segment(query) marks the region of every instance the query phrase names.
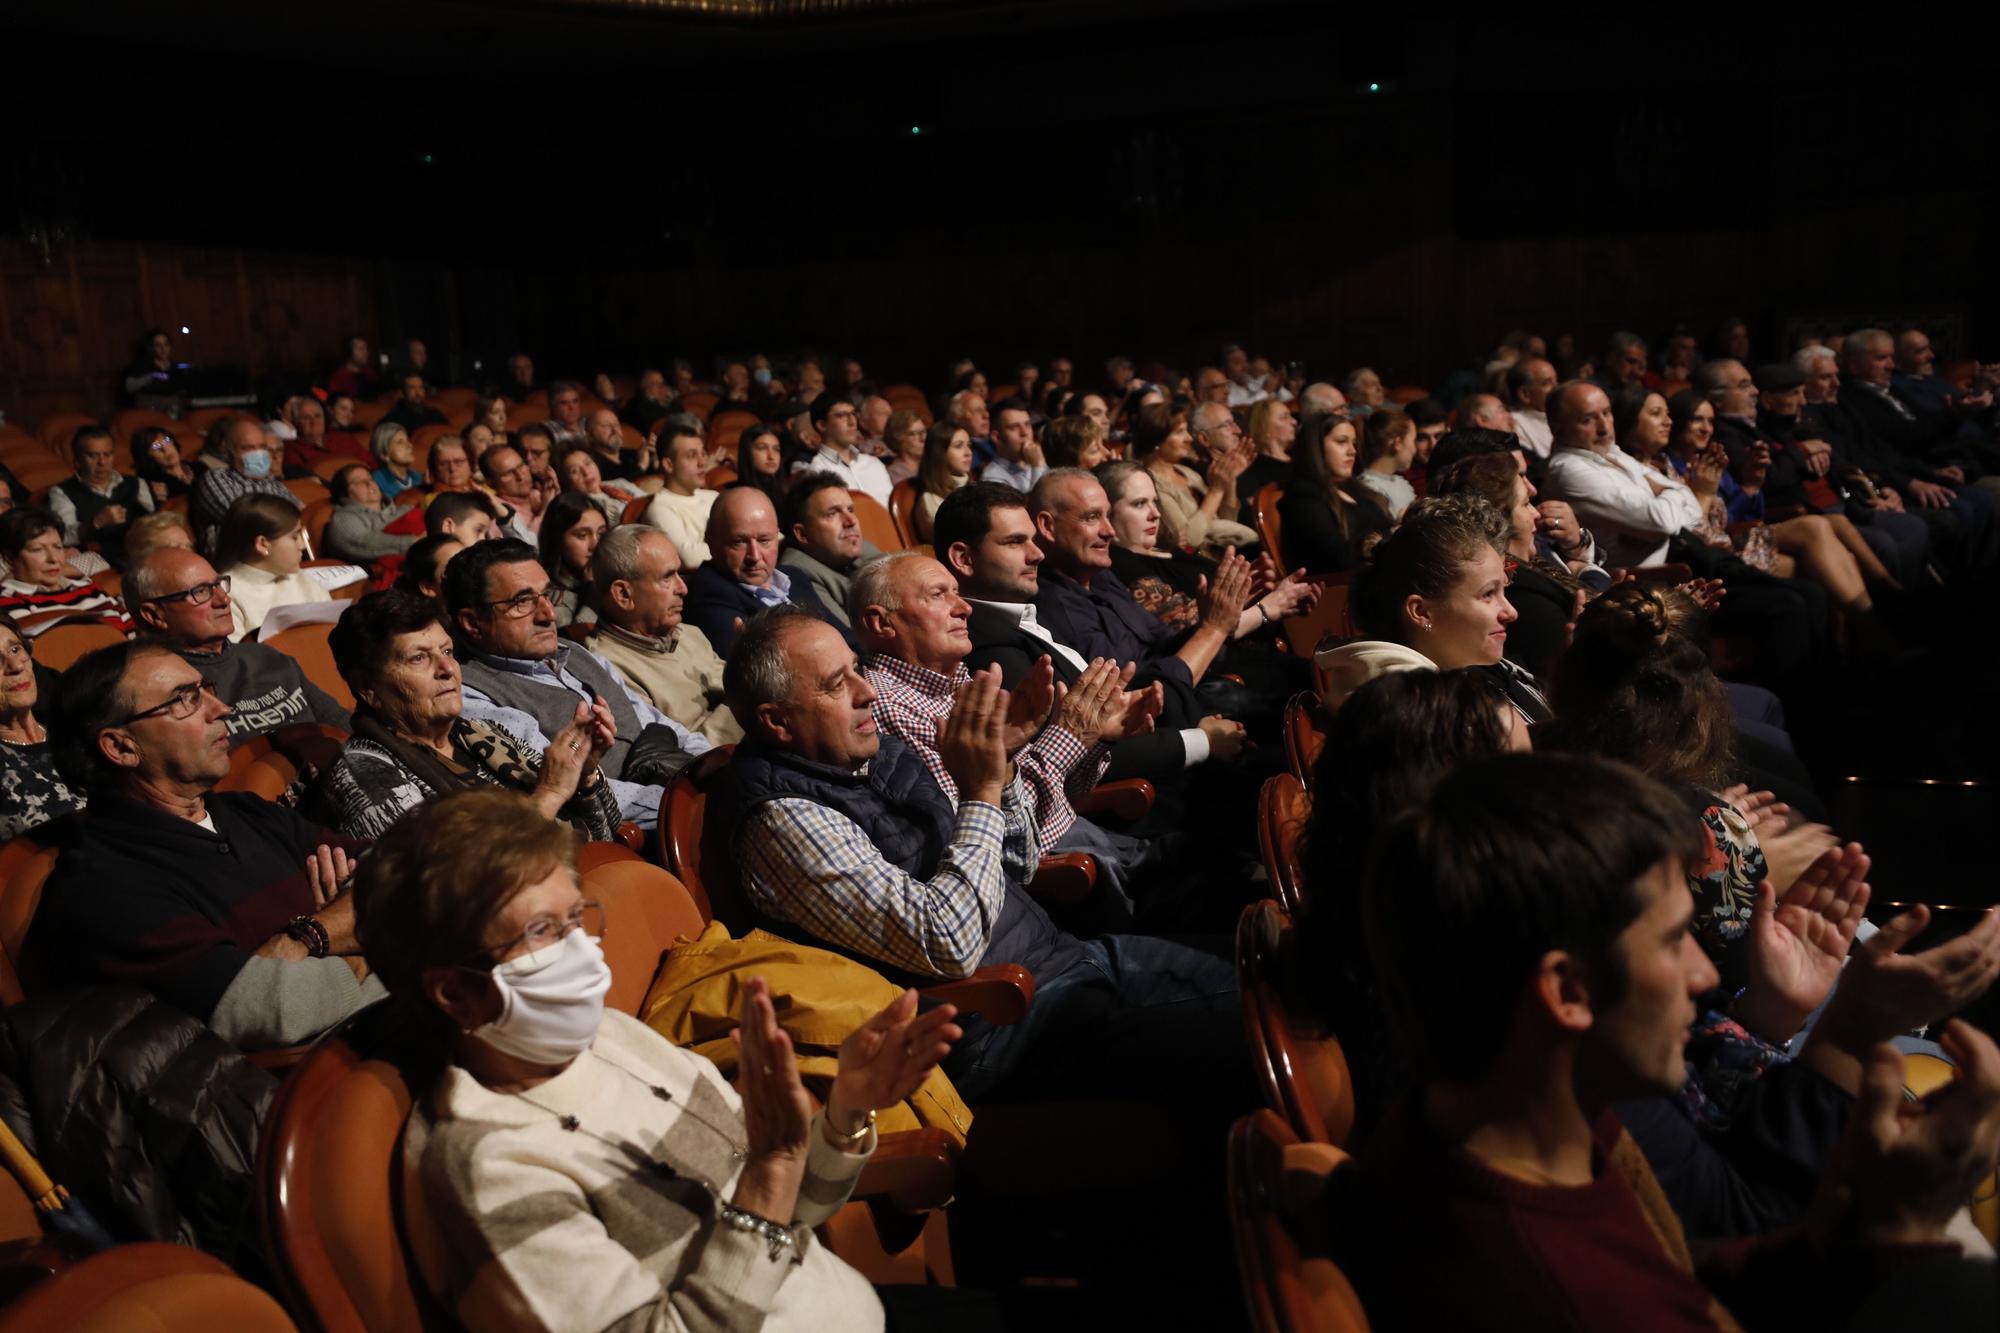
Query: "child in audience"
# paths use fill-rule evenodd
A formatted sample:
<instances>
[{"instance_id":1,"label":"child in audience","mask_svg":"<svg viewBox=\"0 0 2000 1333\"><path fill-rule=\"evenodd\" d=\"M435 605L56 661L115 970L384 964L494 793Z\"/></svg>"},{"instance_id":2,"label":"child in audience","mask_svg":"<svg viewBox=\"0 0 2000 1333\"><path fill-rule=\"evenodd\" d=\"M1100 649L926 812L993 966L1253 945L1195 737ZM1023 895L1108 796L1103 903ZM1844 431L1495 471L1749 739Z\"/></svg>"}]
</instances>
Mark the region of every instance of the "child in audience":
<instances>
[{"instance_id":1,"label":"child in audience","mask_svg":"<svg viewBox=\"0 0 2000 1333\"><path fill-rule=\"evenodd\" d=\"M286 498L251 492L236 499L225 514L218 539L215 563L230 581L229 593L235 629L230 641L240 641L258 631L268 613L278 606L329 601L325 588L301 570L308 539L297 509Z\"/></svg>"}]
</instances>

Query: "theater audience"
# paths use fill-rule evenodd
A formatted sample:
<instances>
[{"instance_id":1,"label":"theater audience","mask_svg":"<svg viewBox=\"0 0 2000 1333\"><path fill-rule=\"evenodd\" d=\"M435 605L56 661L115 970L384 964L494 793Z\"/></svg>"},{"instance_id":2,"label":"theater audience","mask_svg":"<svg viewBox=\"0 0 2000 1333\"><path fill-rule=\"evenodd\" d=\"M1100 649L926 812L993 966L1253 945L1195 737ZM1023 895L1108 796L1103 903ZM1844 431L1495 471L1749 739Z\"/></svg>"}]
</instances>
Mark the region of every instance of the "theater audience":
<instances>
[{"instance_id":1,"label":"theater audience","mask_svg":"<svg viewBox=\"0 0 2000 1333\"><path fill-rule=\"evenodd\" d=\"M474 791L445 796L382 840L357 884L358 926L389 981L411 1033L446 1057L435 1085L418 1090L403 1144L403 1219L417 1271L435 1299L468 1327L701 1327L725 1321L766 1329L882 1328L882 1304L865 1279L825 1248L811 1230L841 1209L875 1146L874 1115L911 1095L962 1034L949 1004L921 1013L908 991L843 1042L824 1108L814 1113L764 979L753 976L742 987L739 1076L733 1087L712 1064L603 1003L612 979L597 938L608 928L604 910L579 892L573 837L510 792Z\"/></svg>"},{"instance_id":2,"label":"theater audience","mask_svg":"<svg viewBox=\"0 0 2000 1333\"><path fill-rule=\"evenodd\" d=\"M448 424L443 413L427 404L428 391L421 370L412 370L398 377L398 398L381 420L395 422L412 434L424 426Z\"/></svg>"},{"instance_id":3,"label":"theater audience","mask_svg":"<svg viewBox=\"0 0 2000 1333\"><path fill-rule=\"evenodd\" d=\"M699 432L670 426L662 431L660 449L666 480L646 508L643 521L661 530L673 541L685 567L692 570L709 562L711 551L705 536L719 492L706 487L707 447ZM739 453L754 453L762 441L772 439L771 432L752 429L739 438ZM755 471L746 458L746 471Z\"/></svg>"},{"instance_id":4,"label":"theater audience","mask_svg":"<svg viewBox=\"0 0 2000 1333\"><path fill-rule=\"evenodd\" d=\"M45 887L35 925L37 940L79 980L137 983L211 1027L225 1039L249 1050L303 1043L384 994L359 954L348 882L357 844L254 794L213 790L229 770L228 708L192 665L166 645L142 642L96 650L68 668L57 690L51 727L65 779L88 786L89 804Z\"/></svg>"},{"instance_id":5,"label":"theater audience","mask_svg":"<svg viewBox=\"0 0 2000 1333\"><path fill-rule=\"evenodd\" d=\"M188 507L202 548L213 552L222 519L236 499L250 493L281 497L298 509L303 507L279 477L271 442L262 424L247 416L221 418L209 428L204 459L213 458L220 465L202 469L198 478Z\"/></svg>"},{"instance_id":6,"label":"theater audience","mask_svg":"<svg viewBox=\"0 0 2000 1333\"><path fill-rule=\"evenodd\" d=\"M917 474L918 502L913 514L915 534L921 542L929 537L939 507L949 495L973 480L974 457L970 435L966 427L950 420L944 420L931 425L926 433L923 459Z\"/></svg>"},{"instance_id":7,"label":"theater audience","mask_svg":"<svg viewBox=\"0 0 2000 1333\"><path fill-rule=\"evenodd\" d=\"M624 405L619 414L620 420L636 429L643 436L649 434L653 425L671 410L673 395L662 372L655 368L646 368L639 375L634 395Z\"/></svg>"},{"instance_id":8,"label":"theater audience","mask_svg":"<svg viewBox=\"0 0 2000 1333\"><path fill-rule=\"evenodd\" d=\"M558 730L544 753L526 749L499 727L464 716L459 667L436 600L393 589L361 597L334 627L328 642L337 667L357 701L349 740L325 777L320 797L334 826L352 838L377 839L431 796L485 786L505 787L526 796L543 819L567 821L585 841L615 840L620 819L616 800L597 766L614 739L609 712L579 700L571 723Z\"/></svg>"},{"instance_id":9,"label":"theater audience","mask_svg":"<svg viewBox=\"0 0 2000 1333\"><path fill-rule=\"evenodd\" d=\"M1518 617L1508 628L1503 654L1536 678L1545 677L1568 643L1569 631L1588 593L1562 557L1537 537L1543 520L1534 505L1532 485L1508 453L1486 452L1468 457L1433 478L1433 496L1443 499L1469 495L1508 517L1508 536L1504 553L1508 576L1504 595Z\"/></svg>"},{"instance_id":10,"label":"theater audience","mask_svg":"<svg viewBox=\"0 0 2000 1333\"><path fill-rule=\"evenodd\" d=\"M435 498L425 509L425 532L428 537L451 537L469 545L503 536L500 513L494 499L483 491L475 489L469 492L446 493Z\"/></svg>"},{"instance_id":11,"label":"theater audience","mask_svg":"<svg viewBox=\"0 0 2000 1333\"><path fill-rule=\"evenodd\" d=\"M1546 411L1547 399L1559 382L1554 366L1541 357L1524 357L1508 368L1505 379L1506 403L1515 433L1526 450L1539 459L1549 459L1553 446L1553 438Z\"/></svg>"},{"instance_id":12,"label":"theater audience","mask_svg":"<svg viewBox=\"0 0 2000 1333\"><path fill-rule=\"evenodd\" d=\"M327 387L330 392L342 394L361 400L371 399L376 396L379 379L378 373L370 358L370 348L366 339L358 336L349 336L343 344L344 361L328 376Z\"/></svg>"},{"instance_id":13,"label":"theater audience","mask_svg":"<svg viewBox=\"0 0 2000 1333\"><path fill-rule=\"evenodd\" d=\"M1005 739L1008 698L990 673L964 686L938 730L940 761L959 793L955 810L919 756L873 723L874 695L851 650L829 626L799 611L779 611L756 620L731 656L726 674L729 703L749 732L730 765L726 817L744 888L756 911L791 931L916 977L960 979L985 964L1014 963L1036 978L1035 1001L1019 1024L969 1027L943 1066L969 1101L1137 1095L1199 1116L1220 1102L1239 1101L1244 1057L1234 971L1227 962L1163 940L1120 934L1084 941L1060 931L1024 889L1038 840L1023 779L1009 764ZM1188 1067L1204 1071L1200 1081L1181 1076Z\"/></svg>"},{"instance_id":14,"label":"theater audience","mask_svg":"<svg viewBox=\"0 0 2000 1333\"><path fill-rule=\"evenodd\" d=\"M587 443L581 385L572 380L559 380L551 383L547 391L548 417L541 424L546 430L553 444Z\"/></svg>"},{"instance_id":15,"label":"theater audience","mask_svg":"<svg viewBox=\"0 0 2000 1333\"><path fill-rule=\"evenodd\" d=\"M1282 559L1288 566L1303 567L1312 575L1354 570L1367 560L1376 543L1393 525L1388 512L1357 479L1357 427L1342 414L1308 413L1294 479L1288 484L1276 510L1282 524Z\"/></svg>"},{"instance_id":16,"label":"theater audience","mask_svg":"<svg viewBox=\"0 0 2000 1333\"><path fill-rule=\"evenodd\" d=\"M352 459L357 462L370 462L368 451L360 445L353 435L345 432L329 432L327 412L318 399L310 396L301 396L293 401L290 414L294 435L284 442L283 460L286 468L300 474L314 473L318 465L333 459Z\"/></svg>"},{"instance_id":17,"label":"theater audience","mask_svg":"<svg viewBox=\"0 0 2000 1333\"><path fill-rule=\"evenodd\" d=\"M606 704L616 737L600 761L624 819L649 829L657 824L663 783L710 747L624 684L614 669L587 649L559 637L546 573L527 544L508 540L480 544L457 553L444 570L444 594L459 652L464 710L468 717L496 725L533 750L546 753L552 737L573 722L579 705Z\"/></svg>"},{"instance_id":18,"label":"theater audience","mask_svg":"<svg viewBox=\"0 0 2000 1333\"><path fill-rule=\"evenodd\" d=\"M136 567L155 551L169 548L190 551L195 549L194 535L185 514L178 511L159 511L134 521L128 530L126 544L126 567L128 571Z\"/></svg>"},{"instance_id":19,"label":"theater audience","mask_svg":"<svg viewBox=\"0 0 2000 1333\"><path fill-rule=\"evenodd\" d=\"M95 621L108 624L129 636L134 628L121 600L85 577L74 577L67 573L68 561L57 520L45 509L21 504L0 515L0 562L4 562L7 577L0 581L0 616L7 618L29 642L64 621Z\"/></svg>"},{"instance_id":20,"label":"theater audience","mask_svg":"<svg viewBox=\"0 0 2000 1333\"><path fill-rule=\"evenodd\" d=\"M833 473L852 491L864 494L887 509L892 483L881 459L860 450L862 437L857 412L852 402L837 394L822 393L811 400L810 414L811 424L821 441L818 451L803 469Z\"/></svg>"},{"instance_id":21,"label":"theater audience","mask_svg":"<svg viewBox=\"0 0 2000 1333\"><path fill-rule=\"evenodd\" d=\"M230 639L239 640L256 633L271 610L281 606L330 601L326 588L301 570L307 537L296 507L269 495L251 494L237 500L226 514L216 546L215 564L229 577L230 609L234 629Z\"/></svg>"},{"instance_id":22,"label":"theater audience","mask_svg":"<svg viewBox=\"0 0 2000 1333\"><path fill-rule=\"evenodd\" d=\"M981 480L1009 485L1024 491L1030 490L1049 467L1042 450L1035 440L1031 414L1026 404L1019 401L1002 402L992 413L994 458L980 471Z\"/></svg>"},{"instance_id":23,"label":"theater audience","mask_svg":"<svg viewBox=\"0 0 2000 1333\"><path fill-rule=\"evenodd\" d=\"M617 480L605 482L595 452L584 446L571 446L562 451L558 459L558 469L564 492L583 494L596 504L609 524L614 525L622 521L623 512L628 502L646 495L642 489L630 482Z\"/></svg>"},{"instance_id":24,"label":"theater audience","mask_svg":"<svg viewBox=\"0 0 2000 1333\"><path fill-rule=\"evenodd\" d=\"M711 510L705 539L712 558L704 565L686 570L685 619L700 628L723 656L728 657L743 626L764 609L789 603L800 607L837 628L846 639L852 632L821 599L812 581L779 565L780 538L777 514L759 489L733 486L720 494Z\"/></svg>"},{"instance_id":25,"label":"theater audience","mask_svg":"<svg viewBox=\"0 0 2000 1333\"><path fill-rule=\"evenodd\" d=\"M315 722L345 731L350 727L349 711L306 676L298 660L268 645L232 638L236 625L229 578L218 576L209 562L190 549L160 548L133 562L125 577L124 595L141 627L159 636L200 672L218 698L231 708L223 723L232 746L298 722Z\"/></svg>"},{"instance_id":26,"label":"theater audience","mask_svg":"<svg viewBox=\"0 0 2000 1333\"><path fill-rule=\"evenodd\" d=\"M982 468L996 456L991 437L991 417L987 402L983 394L962 388L948 400L945 419L966 429L973 451L975 468Z\"/></svg>"},{"instance_id":27,"label":"theater audience","mask_svg":"<svg viewBox=\"0 0 2000 1333\"><path fill-rule=\"evenodd\" d=\"M1216 558L1229 547L1248 547L1259 541L1256 532L1237 520L1239 509L1237 479L1250 461L1239 431L1226 409L1212 403L1200 403L1190 412L1178 412L1163 404L1141 408L1133 422L1128 457L1144 466L1153 480L1171 543ZM1198 457L1194 444L1194 427L1198 425L1211 447L1205 477L1190 466Z\"/></svg>"},{"instance_id":28,"label":"theater audience","mask_svg":"<svg viewBox=\"0 0 2000 1333\"><path fill-rule=\"evenodd\" d=\"M405 490L424 486L426 477L415 467L415 452L407 429L399 422L386 419L376 424L370 436L370 450L378 464L373 474L385 500L393 501Z\"/></svg>"},{"instance_id":29,"label":"theater audience","mask_svg":"<svg viewBox=\"0 0 2000 1333\"><path fill-rule=\"evenodd\" d=\"M532 358L527 353L516 353L509 357L506 366L506 374L501 387L501 396L514 403L525 403L537 392L541 391L541 385L536 376Z\"/></svg>"},{"instance_id":30,"label":"theater audience","mask_svg":"<svg viewBox=\"0 0 2000 1333\"><path fill-rule=\"evenodd\" d=\"M426 505L437 495L449 492L462 492L474 489L473 470L474 462L468 440L462 437L448 435L435 440L427 459L430 482L425 500ZM489 432L487 447L492 445Z\"/></svg>"},{"instance_id":31,"label":"theater audience","mask_svg":"<svg viewBox=\"0 0 2000 1333\"><path fill-rule=\"evenodd\" d=\"M417 541L417 533L388 533L387 527L406 511L383 500L381 490L367 466L358 463L343 468L327 480L334 507L321 537L322 555L365 565L385 557L403 554Z\"/></svg>"},{"instance_id":32,"label":"theater audience","mask_svg":"<svg viewBox=\"0 0 2000 1333\"><path fill-rule=\"evenodd\" d=\"M442 607L442 572L453 556L465 548L465 543L450 535L427 535L416 543L407 554L393 586L402 590L432 599Z\"/></svg>"},{"instance_id":33,"label":"theater audience","mask_svg":"<svg viewBox=\"0 0 2000 1333\"><path fill-rule=\"evenodd\" d=\"M1407 415L1393 407L1371 413L1363 424L1355 478L1387 511L1392 521L1398 520L1417 496L1411 484L1403 475L1414 465L1416 454L1416 428Z\"/></svg>"},{"instance_id":34,"label":"theater audience","mask_svg":"<svg viewBox=\"0 0 2000 1333\"><path fill-rule=\"evenodd\" d=\"M58 769L49 735L34 711L41 700L36 665L26 639L12 622L0 617L0 841L14 838L83 808L86 801L82 784L70 785Z\"/></svg>"},{"instance_id":35,"label":"theater audience","mask_svg":"<svg viewBox=\"0 0 2000 1333\"><path fill-rule=\"evenodd\" d=\"M777 563L795 579L808 582L833 620L843 628L853 629L848 608L852 578L859 567L882 556L880 551L864 539L853 498L839 477L829 472L813 472L795 476L787 492L782 513L786 543Z\"/></svg>"},{"instance_id":36,"label":"theater audience","mask_svg":"<svg viewBox=\"0 0 2000 1333\"><path fill-rule=\"evenodd\" d=\"M155 509L151 488L138 477L124 477L116 470L114 437L108 429L93 425L78 427L69 446L75 474L51 487L46 497L48 509L61 526L66 547L99 549L113 565L123 564L124 536L131 521Z\"/></svg>"},{"instance_id":37,"label":"theater audience","mask_svg":"<svg viewBox=\"0 0 2000 1333\"><path fill-rule=\"evenodd\" d=\"M615 668L626 683L665 713L716 745L734 744L744 733L722 697L723 661L702 631L682 620L686 587L678 554L665 535L640 523L614 528L599 545L593 563L593 583L598 619L586 645Z\"/></svg>"},{"instance_id":38,"label":"theater audience","mask_svg":"<svg viewBox=\"0 0 2000 1333\"><path fill-rule=\"evenodd\" d=\"M557 496L547 510L539 537L538 552L543 567L549 576L549 594L556 611L558 627L595 619L596 612L591 603L591 562L598 545L609 526L602 510L588 494L573 491Z\"/></svg>"},{"instance_id":39,"label":"theater audience","mask_svg":"<svg viewBox=\"0 0 2000 1333\"><path fill-rule=\"evenodd\" d=\"M760 424L745 429L738 442L737 451L738 484L754 487L763 492L774 508L782 501L785 485L783 444L779 432L767 426Z\"/></svg>"},{"instance_id":40,"label":"theater audience","mask_svg":"<svg viewBox=\"0 0 2000 1333\"><path fill-rule=\"evenodd\" d=\"M134 432L130 442L135 476L145 484L156 510L172 499L190 496L198 479L197 470L183 458L179 442L174 436L159 428L145 427Z\"/></svg>"},{"instance_id":41,"label":"theater audience","mask_svg":"<svg viewBox=\"0 0 2000 1333\"><path fill-rule=\"evenodd\" d=\"M172 410L172 406L184 400L186 393L186 364L176 362L171 338L165 329L148 329L142 337L133 361L126 369L120 380L123 402L134 407L153 407L157 410Z\"/></svg>"},{"instance_id":42,"label":"theater audience","mask_svg":"<svg viewBox=\"0 0 2000 1333\"><path fill-rule=\"evenodd\" d=\"M636 486L631 486L639 477L655 470L653 451L650 445L643 445L627 459L622 423L609 407L601 407L588 414L582 445L593 458L601 475L630 486L634 494L640 493ZM558 463L575 444L566 442L559 453L552 448L551 460Z\"/></svg>"},{"instance_id":43,"label":"theater audience","mask_svg":"<svg viewBox=\"0 0 2000 1333\"><path fill-rule=\"evenodd\" d=\"M1247 434L1256 454L1235 481L1239 502L1254 506L1260 491L1268 484L1289 485L1298 467L1292 450L1299 433L1299 424L1289 405L1274 398L1267 398L1257 403L1250 412Z\"/></svg>"}]
</instances>

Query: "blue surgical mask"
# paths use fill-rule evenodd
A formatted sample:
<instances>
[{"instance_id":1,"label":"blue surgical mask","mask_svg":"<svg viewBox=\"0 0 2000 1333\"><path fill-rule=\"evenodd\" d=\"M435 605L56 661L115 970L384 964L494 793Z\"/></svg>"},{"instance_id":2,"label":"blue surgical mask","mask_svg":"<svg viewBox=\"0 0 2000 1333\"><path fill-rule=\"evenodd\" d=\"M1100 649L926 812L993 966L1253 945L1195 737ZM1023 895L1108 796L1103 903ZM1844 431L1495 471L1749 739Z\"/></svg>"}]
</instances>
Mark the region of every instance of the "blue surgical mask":
<instances>
[{"instance_id":1,"label":"blue surgical mask","mask_svg":"<svg viewBox=\"0 0 2000 1333\"><path fill-rule=\"evenodd\" d=\"M773 374L769 367L760 367L753 370L752 375L754 382L761 386L768 386Z\"/></svg>"},{"instance_id":2,"label":"blue surgical mask","mask_svg":"<svg viewBox=\"0 0 2000 1333\"><path fill-rule=\"evenodd\" d=\"M239 460L239 469L244 475L255 478L263 478L269 476L271 471L272 457L270 451L265 449L257 449L242 455Z\"/></svg>"}]
</instances>

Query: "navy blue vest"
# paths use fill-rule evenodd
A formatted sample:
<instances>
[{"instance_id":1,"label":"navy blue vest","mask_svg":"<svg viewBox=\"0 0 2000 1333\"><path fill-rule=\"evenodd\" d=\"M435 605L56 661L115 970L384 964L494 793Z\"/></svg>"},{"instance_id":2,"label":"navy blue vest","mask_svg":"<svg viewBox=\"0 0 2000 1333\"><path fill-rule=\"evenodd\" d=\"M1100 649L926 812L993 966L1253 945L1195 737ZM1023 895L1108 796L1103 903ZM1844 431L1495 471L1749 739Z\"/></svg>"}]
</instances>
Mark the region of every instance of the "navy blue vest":
<instances>
[{"instance_id":1,"label":"navy blue vest","mask_svg":"<svg viewBox=\"0 0 2000 1333\"><path fill-rule=\"evenodd\" d=\"M934 781L919 754L885 734L878 753L864 773L802 759L751 739L737 744L724 793L728 803L732 846L749 813L768 801L784 798L809 799L856 822L886 859L912 876L927 880L933 875L956 826L956 809ZM1082 958L1080 942L1057 927L1020 885L1009 883L1004 905L979 964L1017 963L1041 981L1055 977ZM803 928L784 922L784 933L796 936ZM867 960L880 970L880 960Z\"/></svg>"}]
</instances>

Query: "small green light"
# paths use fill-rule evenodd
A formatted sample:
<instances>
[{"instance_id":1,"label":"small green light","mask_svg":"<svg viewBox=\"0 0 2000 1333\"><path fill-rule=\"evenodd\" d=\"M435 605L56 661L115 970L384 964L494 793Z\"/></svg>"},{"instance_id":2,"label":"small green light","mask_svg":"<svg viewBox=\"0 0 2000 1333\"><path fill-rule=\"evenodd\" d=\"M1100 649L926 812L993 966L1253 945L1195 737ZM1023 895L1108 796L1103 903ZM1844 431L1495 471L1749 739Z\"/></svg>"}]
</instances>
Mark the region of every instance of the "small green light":
<instances>
[{"instance_id":1,"label":"small green light","mask_svg":"<svg viewBox=\"0 0 2000 1333\"><path fill-rule=\"evenodd\" d=\"M422 162L427 165L432 164L434 160L433 155L427 153L422 156Z\"/></svg>"},{"instance_id":2,"label":"small green light","mask_svg":"<svg viewBox=\"0 0 2000 1333\"><path fill-rule=\"evenodd\" d=\"M912 125L910 128L910 132L913 136L921 134L921 126L917 125Z\"/></svg>"},{"instance_id":3,"label":"small green light","mask_svg":"<svg viewBox=\"0 0 2000 1333\"><path fill-rule=\"evenodd\" d=\"M1368 91L1373 93L1381 91L1379 83L1371 82L1368 86Z\"/></svg>"}]
</instances>

